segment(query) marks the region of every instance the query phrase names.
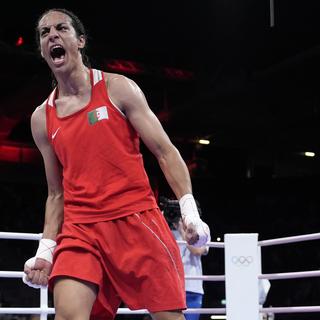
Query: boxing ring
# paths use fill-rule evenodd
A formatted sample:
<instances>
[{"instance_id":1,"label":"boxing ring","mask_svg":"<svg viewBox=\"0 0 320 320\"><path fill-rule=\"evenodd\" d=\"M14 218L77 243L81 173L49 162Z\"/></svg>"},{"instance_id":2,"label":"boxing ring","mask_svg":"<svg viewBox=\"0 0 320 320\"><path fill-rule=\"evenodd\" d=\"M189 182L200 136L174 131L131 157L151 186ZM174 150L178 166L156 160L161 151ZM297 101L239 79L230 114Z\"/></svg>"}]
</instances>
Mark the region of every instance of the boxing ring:
<instances>
[{"instance_id":1,"label":"boxing ring","mask_svg":"<svg viewBox=\"0 0 320 320\"><path fill-rule=\"evenodd\" d=\"M264 274L261 273L261 247L308 241L320 239L320 233L316 233L304 235L287 237L268 240L258 241L258 234L250 233L239 234L226 234L224 238L224 242L209 242L208 247L225 249L225 275L214 275L192 276L186 275L186 279L201 279L204 281L224 281L226 284L226 308L196 308L184 310L184 313L196 313L201 314L222 315L217 319L240 320L255 320L262 319L262 314L295 313L299 313L320 312L320 306L278 307L269 307L265 308L259 305L258 296L258 282L262 279L274 280L316 277L320 277L320 270ZM40 298L39 307L34 308L4 307L0 307L0 314L9 314L40 315L41 320L47 319L47 316L55 313L54 308L48 306L48 290L44 288L40 290ZM39 241L43 234L4 232L0 232L0 239L29 240ZM0 271L0 278L22 278L24 272L16 271ZM147 314L148 310L138 310L132 311L127 308L119 308L117 314ZM185 241L177 241L178 245L185 244ZM243 284L245 284L246 294L243 294Z\"/></svg>"}]
</instances>

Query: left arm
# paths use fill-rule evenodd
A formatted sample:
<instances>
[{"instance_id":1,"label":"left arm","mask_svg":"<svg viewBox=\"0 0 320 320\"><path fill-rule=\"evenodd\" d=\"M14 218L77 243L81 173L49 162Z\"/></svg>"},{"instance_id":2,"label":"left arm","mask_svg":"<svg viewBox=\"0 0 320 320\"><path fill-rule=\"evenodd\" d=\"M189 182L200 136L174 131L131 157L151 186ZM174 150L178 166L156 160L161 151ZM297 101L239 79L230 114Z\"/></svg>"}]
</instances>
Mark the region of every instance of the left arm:
<instances>
[{"instance_id":1,"label":"left arm","mask_svg":"<svg viewBox=\"0 0 320 320\"><path fill-rule=\"evenodd\" d=\"M187 243L187 248L193 255L198 256L207 255L209 251L209 247L207 246L196 247ZM182 220L181 218L178 223L175 224L176 229L177 229L181 236L183 240L187 240L187 237Z\"/></svg>"},{"instance_id":2,"label":"left arm","mask_svg":"<svg viewBox=\"0 0 320 320\"><path fill-rule=\"evenodd\" d=\"M110 98L115 105L124 113L145 144L157 159L169 185L179 201L181 212L186 229L186 239L188 243L198 246L204 245L210 239L210 232L208 227L200 218L195 201L192 195L192 189L191 180L188 169L177 148L173 145L158 119L149 107L144 94L135 82L123 76L112 74L108 79L107 85Z\"/></svg>"},{"instance_id":3,"label":"left arm","mask_svg":"<svg viewBox=\"0 0 320 320\"><path fill-rule=\"evenodd\" d=\"M125 114L132 125L138 133L144 143L155 156L169 184L178 200L185 194L192 193L191 181L188 169L177 148L173 145L158 119L149 107L145 97L140 88L131 80L122 76L115 76L109 80L109 93L112 100Z\"/></svg>"}]
</instances>

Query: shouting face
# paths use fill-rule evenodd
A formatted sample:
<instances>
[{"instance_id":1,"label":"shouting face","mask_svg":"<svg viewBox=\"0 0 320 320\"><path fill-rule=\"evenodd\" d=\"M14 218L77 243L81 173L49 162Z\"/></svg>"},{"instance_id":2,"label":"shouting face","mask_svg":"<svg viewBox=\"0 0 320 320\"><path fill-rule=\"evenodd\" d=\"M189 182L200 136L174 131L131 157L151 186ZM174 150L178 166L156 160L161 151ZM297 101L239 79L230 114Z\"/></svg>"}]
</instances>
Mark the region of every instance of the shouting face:
<instances>
[{"instance_id":1,"label":"shouting face","mask_svg":"<svg viewBox=\"0 0 320 320\"><path fill-rule=\"evenodd\" d=\"M85 46L85 37L77 34L75 29L73 26L71 17L59 11L50 11L42 17L38 24L39 40L40 48L42 57L44 58L53 72L59 69L66 68L75 64L81 62L81 54L80 50Z\"/></svg>"}]
</instances>

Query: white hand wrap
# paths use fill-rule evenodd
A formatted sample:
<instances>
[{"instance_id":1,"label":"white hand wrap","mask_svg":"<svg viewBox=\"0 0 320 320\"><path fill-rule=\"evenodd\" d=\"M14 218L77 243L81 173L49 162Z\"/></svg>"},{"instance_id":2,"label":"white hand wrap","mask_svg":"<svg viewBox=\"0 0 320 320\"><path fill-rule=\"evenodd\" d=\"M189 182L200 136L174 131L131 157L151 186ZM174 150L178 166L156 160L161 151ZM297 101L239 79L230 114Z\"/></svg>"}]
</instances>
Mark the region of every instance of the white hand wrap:
<instances>
[{"instance_id":1,"label":"white hand wrap","mask_svg":"<svg viewBox=\"0 0 320 320\"><path fill-rule=\"evenodd\" d=\"M36 259L39 258L43 259L51 263L52 264L53 257L53 253L55 249L56 245L56 241L49 239L41 239L39 243L39 246L36 253L35 257L33 257L29 259L25 262L25 264L28 268L33 269L35 265ZM42 286L37 284L32 284L28 279L27 274L24 273L22 278L23 282L29 286L37 289L40 288L46 288Z\"/></svg>"},{"instance_id":2,"label":"white hand wrap","mask_svg":"<svg viewBox=\"0 0 320 320\"><path fill-rule=\"evenodd\" d=\"M27 276L28 275L24 273L22 279L23 282L29 286L33 288L38 289L42 287L41 285L34 284L29 281ZM36 258L37 257L33 257L31 258L25 262L25 265L31 269L33 269L35 264Z\"/></svg>"},{"instance_id":3,"label":"white hand wrap","mask_svg":"<svg viewBox=\"0 0 320 320\"><path fill-rule=\"evenodd\" d=\"M39 246L35 256L37 258L41 258L51 263L52 265L53 253L54 251L56 246L56 242L54 240L48 239L41 239L39 243Z\"/></svg>"},{"instance_id":4,"label":"white hand wrap","mask_svg":"<svg viewBox=\"0 0 320 320\"><path fill-rule=\"evenodd\" d=\"M198 241L192 245L199 247L203 246L211 240L210 234L210 230L207 224L202 221L199 214L195 200L192 194L186 194L180 198L179 202L182 219L185 226L189 227L191 224L195 230L199 237Z\"/></svg>"}]
</instances>

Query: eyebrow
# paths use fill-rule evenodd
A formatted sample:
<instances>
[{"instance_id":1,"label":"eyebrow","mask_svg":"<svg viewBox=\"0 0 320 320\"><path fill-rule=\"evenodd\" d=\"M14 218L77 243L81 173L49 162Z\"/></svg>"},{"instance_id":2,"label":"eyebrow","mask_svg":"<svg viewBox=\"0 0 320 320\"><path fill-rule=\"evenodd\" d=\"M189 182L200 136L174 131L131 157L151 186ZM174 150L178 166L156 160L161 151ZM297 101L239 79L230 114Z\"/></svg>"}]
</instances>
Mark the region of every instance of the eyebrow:
<instances>
[{"instance_id":1,"label":"eyebrow","mask_svg":"<svg viewBox=\"0 0 320 320\"><path fill-rule=\"evenodd\" d=\"M61 22L54 25L48 26L39 27L40 32L42 30L50 29L52 26L56 26L54 27L58 28L64 25L67 25L67 22Z\"/></svg>"}]
</instances>

